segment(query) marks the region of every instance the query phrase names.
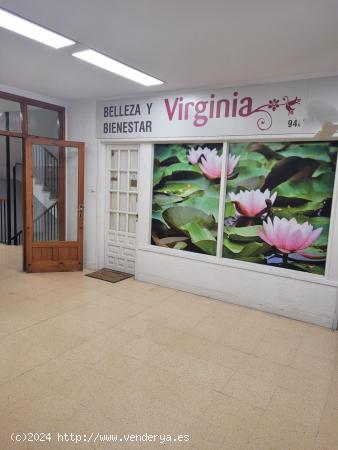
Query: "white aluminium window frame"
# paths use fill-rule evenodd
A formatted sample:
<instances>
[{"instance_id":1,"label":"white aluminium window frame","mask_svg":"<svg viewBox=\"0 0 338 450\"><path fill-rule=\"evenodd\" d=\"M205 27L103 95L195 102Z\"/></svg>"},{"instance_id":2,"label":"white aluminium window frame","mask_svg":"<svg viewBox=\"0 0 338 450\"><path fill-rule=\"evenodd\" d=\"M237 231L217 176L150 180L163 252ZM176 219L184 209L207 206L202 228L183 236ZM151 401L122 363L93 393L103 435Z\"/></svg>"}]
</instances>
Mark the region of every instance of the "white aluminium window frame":
<instances>
[{"instance_id":1,"label":"white aluminium window frame","mask_svg":"<svg viewBox=\"0 0 338 450\"><path fill-rule=\"evenodd\" d=\"M226 183L227 163L229 151L229 144L233 143L252 142L278 142L305 141L314 142L308 135L296 136L282 136L250 136L244 138L235 136L225 139L195 139L197 138L183 139L157 140L152 145L151 161L153 167L154 153L154 145L157 143L192 143L196 141L200 143L218 143L223 142L223 153L222 174L220 182L220 197L218 217L217 244L216 256L202 254L179 250L162 248L151 244L151 229L152 201L149 202L150 206L148 213L149 220L147 229L148 245L143 245L137 248L142 250L171 255L172 256L203 261L212 264L219 264L244 270L247 270L319 284L334 286L338 286L338 262L333 262L333 250L334 240L338 241L338 207L337 203L338 193L338 170L336 170L333 193L332 206L328 239L328 247L325 274L321 275L314 274L277 267L256 264L244 261L230 259L222 256L224 225L224 213L227 188ZM149 193L152 194L152 176L151 176ZM331 138L330 141L338 140L338 138Z\"/></svg>"}]
</instances>

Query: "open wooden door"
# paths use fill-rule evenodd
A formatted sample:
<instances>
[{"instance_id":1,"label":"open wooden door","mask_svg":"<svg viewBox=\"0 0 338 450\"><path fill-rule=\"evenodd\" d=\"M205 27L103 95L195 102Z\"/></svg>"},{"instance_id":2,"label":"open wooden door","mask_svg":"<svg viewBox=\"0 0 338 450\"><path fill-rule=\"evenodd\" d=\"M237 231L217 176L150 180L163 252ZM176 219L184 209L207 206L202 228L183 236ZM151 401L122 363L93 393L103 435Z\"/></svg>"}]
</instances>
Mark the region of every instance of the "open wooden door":
<instances>
[{"instance_id":1,"label":"open wooden door","mask_svg":"<svg viewBox=\"0 0 338 450\"><path fill-rule=\"evenodd\" d=\"M27 138L25 144L24 167L25 180L24 215L24 271L32 272L74 271L83 269L83 218L84 174L84 146L82 142L65 141L43 138Z\"/></svg>"}]
</instances>

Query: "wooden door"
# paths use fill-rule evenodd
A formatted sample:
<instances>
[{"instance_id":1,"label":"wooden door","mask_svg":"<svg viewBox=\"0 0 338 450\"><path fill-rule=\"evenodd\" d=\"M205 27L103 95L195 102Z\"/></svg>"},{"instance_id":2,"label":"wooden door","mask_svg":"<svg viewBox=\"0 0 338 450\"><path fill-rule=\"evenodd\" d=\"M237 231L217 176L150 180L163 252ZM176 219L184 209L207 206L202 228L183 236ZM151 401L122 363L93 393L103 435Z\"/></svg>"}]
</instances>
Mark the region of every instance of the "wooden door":
<instances>
[{"instance_id":1,"label":"wooden door","mask_svg":"<svg viewBox=\"0 0 338 450\"><path fill-rule=\"evenodd\" d=\"M24 269L28 272L74 271L83 269L83 218L84 184L84 144L80 142L66 141L43 138L27 138L25 144L24 167L25 180L24 229Z\"/></svg>"},{"instance_id":2,"label":"wooden door","mask_svg":"<svg viewBox=\"0 0 338 450\"><path fill-rule=\"evenodd\" d=\"M136 231L137 216L138 182L138 147L135 145L107 145L107 172L106 209L107 213L106 218L105 266L111 269L135 274L135 267Z\"/></svg>"}]
</instances>

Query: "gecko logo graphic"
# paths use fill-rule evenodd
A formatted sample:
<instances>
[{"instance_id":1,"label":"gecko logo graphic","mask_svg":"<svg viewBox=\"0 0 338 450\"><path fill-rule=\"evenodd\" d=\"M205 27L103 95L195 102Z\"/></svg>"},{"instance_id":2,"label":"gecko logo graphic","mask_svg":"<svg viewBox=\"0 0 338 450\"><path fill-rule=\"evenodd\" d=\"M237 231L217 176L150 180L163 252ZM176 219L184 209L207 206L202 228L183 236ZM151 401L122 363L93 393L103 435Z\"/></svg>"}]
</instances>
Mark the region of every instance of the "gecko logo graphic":
<instances>
[{"instance_id":1,"label":"gecko logo graphic","mask_svg":"<svg viewBox=\"0 0 338 450\"><path fill-rule=\"evenodd\" d=\"M231 98L215 98L215 94L211 94L209 100L185 101L183 96L174 98L173 100L166 98L164 100L166 110L169 121L177 120L182 121L193 120L194 127L202 127L206 125L210 119L217 119L243 117L243 118L255 115L259 115L257 122L257 126L262 132L270 129L273 121L271 113L280 108L284 107L288 115L292 115L297 105L301 103L301 98L296 97L292 99L285 95L281 99L275 98L255 108L253 98L249 96L244 97L240 97L239 92L235 91Z\"/></svg>"}]
</instances>

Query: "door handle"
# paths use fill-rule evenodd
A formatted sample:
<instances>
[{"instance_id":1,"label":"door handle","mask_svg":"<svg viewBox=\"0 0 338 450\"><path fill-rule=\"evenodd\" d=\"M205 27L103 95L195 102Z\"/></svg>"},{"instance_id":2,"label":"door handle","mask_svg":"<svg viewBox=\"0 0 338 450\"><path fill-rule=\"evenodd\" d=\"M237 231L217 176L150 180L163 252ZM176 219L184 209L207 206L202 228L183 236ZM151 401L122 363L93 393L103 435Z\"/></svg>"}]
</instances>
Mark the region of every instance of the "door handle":
<instances>
[{"instance_id":1,"label":"door handle","mask_svg":"<svg viewBox=\"0 0 338 450\"><path fill-rule=\"evenodd\" d=\"M78 209L79 213L79 218L82 219L83 217L84 205L82 204L80 204Z\"/></svg>"}]
</instances>

